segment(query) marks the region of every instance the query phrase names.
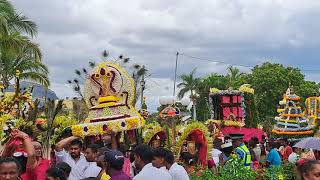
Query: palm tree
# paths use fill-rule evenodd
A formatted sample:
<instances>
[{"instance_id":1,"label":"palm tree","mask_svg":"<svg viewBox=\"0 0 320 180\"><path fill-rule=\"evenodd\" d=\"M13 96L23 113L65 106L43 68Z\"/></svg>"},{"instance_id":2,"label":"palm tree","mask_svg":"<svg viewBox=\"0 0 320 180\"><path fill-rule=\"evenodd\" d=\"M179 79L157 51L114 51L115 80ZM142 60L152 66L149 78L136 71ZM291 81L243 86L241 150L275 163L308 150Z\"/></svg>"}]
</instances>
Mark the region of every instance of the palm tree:
<instances>
[{"instance_id":1,"label":"palm tree","mask_svg":"<svg viewBox=\"0 0 320 180\"><path fill-rule=\"evenodd\" d=\"M11 3L6 0L0 0L0 48L5 47L10 47L14 49L19 49L25 45L31 43L28 37L29 35L32 39L37 33L37 27L35 23L31 21L25 16L24 16L20 13L16 12L14 8ZM25 36L24 36L20 34L25 34Z\"/></svg>"},{"instance_id":2,"label":"palm tree","mask_svg":"<svg viewBox=\"0 0 320 180\"><path fill-rule=\"evenodd\" d=\"M228 84L229 87L234 87L236 82L236 80L237 80L245 73L241 73L239 69L239 68L231 66L230 66L227 68L228 72L227 77L229 81Z\"/></svg>"},{"instance_id":3,"label":"palm tree","mask_svg":"<svg viewBox=\"0 0 320 180\"><path fill-rule=\"evenodd\" d=\"M8 25L8 19L14 15L14 9L11 3L6 0L0 0L0 33L1 37L4 33L7 33L9 28Z\"/></svg>"},{"instance_id":4,"label":"palm tree","mask_svg":"<svg viewBox=\"0 0 320 180\"><path fill-rule=\"evenodd\" d=\"M48 74L48 70L46 66L41 63L41 52L37 44L34 43L29 39L34 37L37 33L37 27L35 23L31 21L25 16L15 11L15 10L11 3L6 0L0 0L0 80L6 88L8 86L10 81L14 78L17 71L21 72L20 77L22 79L29 79L34 81L39 82L47 87L49 85Z\"/></svg>"},{"instance_id":5,"label":"palm tree","mask_svg":"<svg viewBox=\"0 0 320 180\"><path fill-rule=\"evenodd\" d=\"M9 85L10 81L14 79L16 76L16 72L18 71L20 72L19 79L26 79L38 82L46 87L48 87L50 84L48 76L48 69L42 62L38 60L40 58L33 56L35 55L29 51L33 51L33 49L30 49L26 47L21 50L21 52L17 54L15 51L16 50L8 49L4 51L1 51L0 64L1 64L0 69L0 80L6 89Z\"/></svg>"},{"instance_id":6,"label":"palm tree","mask_svg":"<svg viewBox=\"0 0 320 180\"><path fill-rule=\"evenodd\" d=\"M196 78L195 75L196 69L195 69L189 74L185 74L180 76L182 82L177 85L178 88L181 88L178 94L178 98L183 98L186 93L190 91L191 95L190 94L190 98L193 103L193 119L196 120L196 102L198 85L200 84L201 80L200 78Z\"/></svg>"}]
</instances>

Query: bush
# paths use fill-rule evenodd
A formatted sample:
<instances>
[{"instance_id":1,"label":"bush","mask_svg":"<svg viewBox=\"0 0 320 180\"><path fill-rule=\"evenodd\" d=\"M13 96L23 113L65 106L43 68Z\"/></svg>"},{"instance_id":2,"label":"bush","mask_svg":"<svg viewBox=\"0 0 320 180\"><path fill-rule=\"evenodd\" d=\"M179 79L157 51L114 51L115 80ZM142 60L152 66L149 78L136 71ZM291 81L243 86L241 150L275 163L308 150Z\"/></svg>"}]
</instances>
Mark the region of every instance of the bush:
<instances>
[{"instance_id":1,"label":"bush","mask_svg":"<svg viewBox=\"0 0 320 180\"><path fill-rule=\"evenodd\" d=\"M270 168L267 168L263 176L265 180L297 180L297 176L296 176L294 171L295 165L292 163L288 162L284 164L283 164L280 166L274 166Z\"/></svg>"},{"instance_id":2,"label":"bush","mask_svg":"<svg viewBox=\"0 0 320 180\"><path fill-rule=\"evenodd\" d=\"M210 169L206 169L200 172L196 170L196 173L191 175L190 178L192 180L233 180L231 179L238 180L254 180L258 177L257 173L250 169L245 168L243 164L240 159L238 159L234 156L223 166L218 167L217 172L215 173L211 170Z\"/></svg>"}]
</instances>

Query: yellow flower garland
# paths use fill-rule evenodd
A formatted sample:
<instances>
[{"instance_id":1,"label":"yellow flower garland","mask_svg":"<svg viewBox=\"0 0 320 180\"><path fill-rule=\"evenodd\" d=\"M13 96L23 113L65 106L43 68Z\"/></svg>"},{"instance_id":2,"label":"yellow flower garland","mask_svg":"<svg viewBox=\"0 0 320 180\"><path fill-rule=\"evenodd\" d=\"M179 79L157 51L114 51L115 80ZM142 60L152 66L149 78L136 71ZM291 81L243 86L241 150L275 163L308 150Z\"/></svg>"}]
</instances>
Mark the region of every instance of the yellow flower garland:
<instances>
[{"instance_id":1,"label":"yellow flower garland","mask_svg":"<svg viewBox=\"0 0 320 180\"><path fill-rule=\"evenodd\" d=\"M272 132L279 135L306 135L313 134L313 130L303 131L292 132L280 131L273 129Z\"/></svg>"},{"instance_id":2,"label":"yellow flower garland","mask_svg":"<svg viewBox=\"0 0 320 180\"><path fill-rule=\"evenodd\" d=\"M308 114L306 114L308 119L311 119L312 118L316 120L317 118L318 120L318 113L316 112L319 112L318 102L320 102L320 97L310 97L306 99L305 103L308 107ZM312 111L310 110L312 109L311 104L311 100L315 101L315 108L314 106L315 113ZM316 123L314 120L313 125L317 124Z\"/></svg>"},{"instance_id":3,"label":"yellow flower garland","mask_svg":"<svg viewBox=\"0 0 320 180\"><path fill-rule=\"evenodd\" d=\"M164 130L160 125L159 123L155 122L148 124L143 128L143 136L144 142L145 144L149 144L151 139L158 133L162 131L164 131Z\"/></svg>"},{"instance_id":4,"label":"yellow flower garland","mask_svg":"<svg viewBox=\"0 0 320 180\"><path fill-rule=\"evenodd\" d=\"M210 88L210 93L217 93L221 91L217 88Z\"/></svg>"},{"instance_id":5,"label":"yellow flower garland","mask_svg":"<svg viewBox=\"0 0 320 180\"><path fill-rule=\"evenodd\" d=\"M93 123L87 123L76 125L71 126L72 134L75 136L83 137L87 136L102 135L107 133L111 131L118 132L135 129L143 127L145 122L143 118L142 120L137 117L129 117L131 118L126 118L121 120L117 120L101 122ZM104 124L106 127L107 125L107 129L103 129ZM124 126L122 126L122 123L125 123ZM87 128L87 131L85 131L85 128Z\"/></svg>"},{"instance_id":6,"label":"yellow flower garland","mask_svg":"<svg viewBox=\"0 0 320 180\"><path fill-rule=\"evenodd\" d=\"M71 127L72 132L73 136L84 137L83 130L83 128L79 125L75 125Z\"/></svg>"},{"instance_id":7,"label":"yellow flower garland","mask_svg":"<svg viewBox=\"0 0 320 180\"><path fill-rule=\"evenodd\" d=\"M116 107L120 109L113 114L113 111L109 110L106 114L103 110L103 115L95 114L96 112L89 113L89 116L86 120L84 124L77 125L76 127L72 127L72 132L74 135L77 134L81 136L90 136L102 134L105 134L112 130L112 131L117 132L130 130L140 128L144 126L145 122L143 118L135 109L132 105L133 99L134 101L135 88L133 80L130 76L126 70L119 65L113 62L109 61L110 62L103 62L98 64L96 68L94 68L93 73L99 73L101 67L108 71L110 69L116 69L121 76L117 76L116 80L117 79L121 78L121 81L115 81L113 85L117 92L110 92L109 96L101 97L97 97L99 105L95 107L106 109L110 106L116 105L119 101L123 102L127 97L126 105L128 106ZM127 114L132 117L120 119L108 121L89 123L91 118L100 118L95 116L102 116L106 117L120 114ZM90 98L93 96L99 96L92 90L90 82L85 85L85 98L87 103L91 105ZM127 92L128 97L122 95L123 92ZM111 102L109 101L118 101L116 102ZM103 76L99 78L105 78Z\"/></svg>"},{"instance_id":8,"label":"yellow flower garland","mask_svg":"<svg viewBox=\"0 0 320 180\"><path fill-rule=\"evenodd\" d=\"M216 123L220 125L223 123L225 126L229 126L240 127L244 127L245 125L245 123L237 121L227 120L210 120L206 121L206 124L215 123Z\"/></svg>"},{"instance_id":9,"label":"yellow flower garland","mask_svg":"<svg viewBox=\"0 0 320 180\"><path fill-rule=\"evenodd\" d=\"M243 86L242 84L239 88L239 91L248 93L253 94L254 94L254 89L249 87L251 85L245 84Z\"/></svg>"}]
</instances>

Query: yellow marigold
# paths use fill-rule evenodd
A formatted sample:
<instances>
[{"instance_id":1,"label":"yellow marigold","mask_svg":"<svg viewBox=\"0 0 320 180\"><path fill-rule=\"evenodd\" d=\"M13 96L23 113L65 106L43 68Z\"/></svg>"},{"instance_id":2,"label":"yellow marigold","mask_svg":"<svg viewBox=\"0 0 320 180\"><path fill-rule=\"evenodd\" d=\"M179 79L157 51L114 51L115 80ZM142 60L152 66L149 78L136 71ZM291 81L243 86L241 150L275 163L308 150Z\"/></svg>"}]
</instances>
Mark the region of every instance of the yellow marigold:
<instances>
[{"instance_id":1,"label":"yellow marigold","mask_svg":"<svg viewBox=\"0 0 320 180\"><path fill-rule=\"evenodd\" d=\"M210 92L213 93L217 93L221 91L217 88L210 88Z\"/></svg>"},{"instance_id":2,"label":"yellow marigold","mask_svg":"<svg viewBox=\"0 0 320 180\"><path fill-rule=\"evenodd\" d=\"M96 129L100 135L103 135L104 134L103 127L102 126L104 125L100 124L96 126Z\"/></svg>"},{"instance_id":3,"label":"yellow marigold","mask_svg":"<svg viewBox=\"0 0 320 180\"><path fill-rule=\"evenodd\" d=\"M88 130L88 135L91 136L96 135L95 126L93 125L89 125L87 126Z\"/></svg>"},{"instance_id":4,"label":"yellow marigold","mask_svg":"<svg viewBox=\"0 0 320 180\"><path fill-rule=\"evenodd\" d=\"M284 180L284 178L282 174L281 174L278 176L279 180Z\"/></svg>"},{"instance_id":5,"label":"yellow marigold","mask_svg":"<svg viewBox=\"0 0 320 180\"><path fill-rule=\"evenodd\" d=\"M126 119L126 121L128 130L129 129L136 129L138 126L138 119L136 118L130 118Z\"/></svg>"},{"instance_id":6,"label":"yellow marigold","mask_svg":"<svg viewBox=\"0 0 320 180\"><path fill-rule=\"evenodd\" d=\"M116 122L113 122L113 130L116 132L120 132L121 131L120 124L117 120Z\"/></svg>"},{"instance_id":7,"label":"yellow marigold","mask_svg":"<svg viewBox=\"0 0 320 180\"><path fill-rule=\"evenodd\" d=\"M245 87L240 87L239 89L240 91L249 93L254 94L254 89L253 88Z\"/></svg>"},{"instance_id":8,"label":"yellow marigold","mask_svg":"<svg viewBox=\"0 0 320 180\"><path fill-rule=\"evenodd\" d=\"M79 125L75 125L71 127L72 133L75 137L76 136L83 137L84 136L83 133L83 128Z\"/></svg>"},{"instance_id":9,"label":"yellow marigold","mask_svg":"<svg viewBox=\"0 0 320 180\"><path fill-rule=\"evenodd\" d=\"M134 123L132 119L133 118L128 118L124 121L126 121L127 129L129 130L130 129L134 129Z\"/></svg>"},{"instance_id":10,"label":"yellow marigold","mask_svg":"<svg viewBox=\"0 0 320 180\"><path fill-rule=\"evenodd\" d=\"M145 126L145 120L143 119L141 119L140 126L143 127Z\"/></svg>"}]
</instances>

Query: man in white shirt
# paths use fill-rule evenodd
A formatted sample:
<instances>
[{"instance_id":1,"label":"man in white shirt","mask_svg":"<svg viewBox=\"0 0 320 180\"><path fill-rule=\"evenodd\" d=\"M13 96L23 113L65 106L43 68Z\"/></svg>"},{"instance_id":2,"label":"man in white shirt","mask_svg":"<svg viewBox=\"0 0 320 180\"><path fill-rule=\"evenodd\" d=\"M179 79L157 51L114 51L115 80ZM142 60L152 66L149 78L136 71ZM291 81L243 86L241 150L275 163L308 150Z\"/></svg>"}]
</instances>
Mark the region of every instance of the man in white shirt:
<instances>
[{"instance_id":1,"label":"man in white shirt","mask_svg":"<svg viewBox=\"0 0 320 180\"><path fill-rule=\"evenodd\" d=\"M250 143L252 143L253 149L252 149L254 153L255 159L260 162L261 156L261 148L259 144L259 141L257 137L252 137L249 142Z\"/></svg>"},{"instance_id":2,"label":"man in white shirt","mask_svg":"<svg viewBox=\"0 0 320 180\"><path fill-rule=\"evenodd\" d=\"M213 142L213 146L214 146L211 153L212 154L212 158L214 162L216 167L220 166L219 165L219 158L222 152L221 150L220 152L221 144L222 146L222 141L220 139L216 138Z\"/></svg>"},{"instance_id":3,"label":"man in white shirt","mask_svg":"<svg viewBox=\"0 0 320 180\"><path fill-rule=\"evenodd\" d=\"M97 177L99 174L101 170L101 168L97 166L96 159L97 161L98 151L99 146L95 144L91 144L86 148L85 153L85 157L88 162L89 162L89 166L87 168L84 173L84 177Z\"/></svg>"},{"instance_id":4,"label":"man in white shirt","mask_svg":"<svg viewBox=\"0 0 320 180\"><path fill-rule=\"evenodd\" d=\"M172 180L189 180L189 177L185 169L181 166L174 162L174 157L173 153L169 150L164 148L158 148L154 150L154 158L152 162L152 165L158 168L163 169L167 169L169 172L172 178Z\"/></svg>"},{"instance_id":5,"label":"man in white shirt","mask_svg":"<svg viewBox=\"0 0 320 180\"><path fill-rule=\"evenodd\" d=\"M134 180L146 180L150 179L151 180L172 180L171 176L168 171L163 169L159 169L153 166L151 162L152 162L153 158L153 152L150 146L146 145L143 144L136 147L133 152L134 152L135 159L134 163L138 173L133 179Z\"/></svg>"},{"instance_id":6,"label":"man in white shirt","mask_svg":"<svg viewBox=\"0 0 320 180\"><path fill-rule=\"evenodd\" d=\"M61 162L65 162L71 167L71 171L68 179L71 180L77 180L85 178L84 173L87 168L88 168L89 164L85 157L81 152L82 146L82 142L76 137L72 136L62 140L56 144L55 150L56 152L56 157L57 163ZM67 146L68 145L69 145L68 152L66 152L64 148Z\"/></svg>"}]
</instances>

